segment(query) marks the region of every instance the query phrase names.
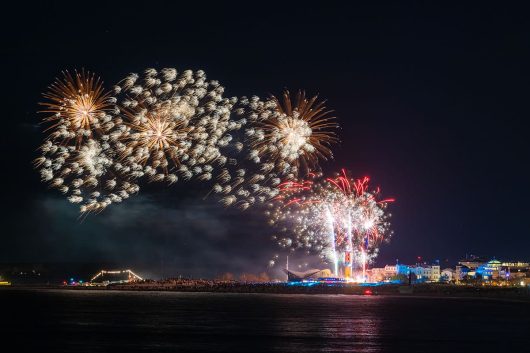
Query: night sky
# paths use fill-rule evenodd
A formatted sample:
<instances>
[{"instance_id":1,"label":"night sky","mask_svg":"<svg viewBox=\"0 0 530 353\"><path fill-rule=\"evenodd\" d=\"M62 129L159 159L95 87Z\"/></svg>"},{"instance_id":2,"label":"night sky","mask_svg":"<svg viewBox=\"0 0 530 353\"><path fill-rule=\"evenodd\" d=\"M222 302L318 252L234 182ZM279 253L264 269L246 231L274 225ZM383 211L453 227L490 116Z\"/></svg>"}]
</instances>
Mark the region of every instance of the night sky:
<instances>
[{"instance_id":1,"label":"night sky","mask_svg":"<svg viewBox=\"0 0 530 353\"><path fill-rule=\"evenodd\" d=\"M279 253L259 209L243 212L223 208L213 198L203 199L208 190L198 183L145 187L136 197L80 221L77 208L40 181L31 164L44 133L37 112L41 94L63 69L84 68L98 73L109 87L131 72L139 72L148 67L203 70L226 87L225 96L280 94L284 88L301 89L324 98L339 118L341 145L334 149L335 160L321 164L329 174L345 166L356 176L369 175L385 194L398 200L391 206L394 238L381 248L378 264L413 261L418 255L427 260L455 260L469 253L504 259L529 259L530 237L528 218L530 146L528 140L530 40L527 12L520 8L486 6L458 7L378 5L370 8L319 2L319 6L302 3L295 5L267 2L217 5L144 2L142 6L82 3L63 5L3 5L1 26L2 96L3 130L0 155L2 195L0 262L112 262L152 276L183 274L210 277L222 272L263 271L272 255Z\"/></svg>"}]
</instances>

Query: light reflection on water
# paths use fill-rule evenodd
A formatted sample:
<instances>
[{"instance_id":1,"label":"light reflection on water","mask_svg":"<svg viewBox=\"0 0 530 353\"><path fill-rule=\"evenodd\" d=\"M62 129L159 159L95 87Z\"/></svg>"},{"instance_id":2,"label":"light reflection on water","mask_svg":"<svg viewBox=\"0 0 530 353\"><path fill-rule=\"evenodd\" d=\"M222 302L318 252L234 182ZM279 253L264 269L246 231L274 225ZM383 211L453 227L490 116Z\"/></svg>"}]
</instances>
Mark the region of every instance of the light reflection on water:
<instances>
[{"instance_id":1,"label":"light reflection on water","mask_svg":"<svg viewBox=\"0 0 530 353\"><path fill-rule=\"evenodd\" d=\"M0 299L6 320L0 320L0 341L7 339L20 345L20 351L61 352L175 352L435 352L479 351L483 352L522 351L530 342L527 332L530 325L530 304L474 299L420 298L404 298L377 296L309 295L218 294L201 293L57 291L7 290L0 292Z\"/></svg>"},{"instance_id":2,"label":"light reflection on water","mask_svg":"<svg viewBox=\"0 0 530 353\"><path fill-rule=\"evenodd\" d=\"M303 315L282 317L281 321L277 321L278 336L293 338L304 338L314 342L309 349L320 352L380 352L379 335L379 328L382 320L372 310L380 299L376 297L340 296L321 296L320 300L314 303L312 310L318 315ZM300 349L308 350L304 343L300 344L297 339L293 339L286 348L290 351L296 351ZM336 309L332 308L338 305Z\"/></svg>"}]
</instances>

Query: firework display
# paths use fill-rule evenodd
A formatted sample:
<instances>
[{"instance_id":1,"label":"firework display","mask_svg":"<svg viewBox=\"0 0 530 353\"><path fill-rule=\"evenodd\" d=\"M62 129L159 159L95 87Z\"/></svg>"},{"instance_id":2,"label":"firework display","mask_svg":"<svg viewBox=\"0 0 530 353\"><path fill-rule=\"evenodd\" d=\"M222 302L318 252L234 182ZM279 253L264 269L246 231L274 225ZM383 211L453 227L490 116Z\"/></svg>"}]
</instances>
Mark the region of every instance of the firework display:
<instances>
[{"instance_id":1,"label":"firework display","mask_svg":"<svg viewBox=\"0 0 530 353\"><path fill-rule=\"evenodd\" d=\"M384 241L388 241L391 235L389 219L390 214L386 212L388 204L394 201L393 199L382 199L379 187L372 191L368 189L369 178L351 179L344 170L334 178L323 178L321 174L310 174L309 178L301 181L287 181L278 186L279 193L270 204L270 208L267 212L270 224L274 226L280 235L274 237L280 246L294 250L300 249L318 255L333 265L334 275L339 275L339 263L345 265L346 276L352 273L353 266L360 266L365 270L366 263L372 261L378 254L379 245Z\"/></svg>"},{"instance_id":2,"label":"firework display","mask_svg":"<svg viewBox=\"0 0 530 353\"><path fill-rule=\"evenodd\" d=\"M238 153L234 159L234 166L225 168L220 173L213 191L226 195L222 200L225 205L237 204L243 210L256 203L261 203L276 196L278 192L277 186L283 181L296 179L301 171L306 172L312 169L318 169L318 162L332 157L331 145L338 141L334 131L338 126L334 117L330 116L331 111L326 109L323 102L318 102L317 97L307 98L304 92L299 91L293 100L289 92L285 91L281 100L273 96L267 100L262 100L258 97L243 97L234 112L247 123L244 127L244 135L234 145Z\"/></svg>"},{"instance_id":3,"label":"firework display","mask_svg":"<svg viewBox=\"0 0 530 353\"><path fill-rule=\"evenodd\" d=\"M319 162L332 158L332 145L338 142L335 131L339 127L334 116L316 96L309 98L302 90L293 96L286 90L280 99L273 96L264 100L257 97L223 98L224 88L216 81L208 81L203 70L178 72L174 67L160 70L148 69L141 74L131 73L109 91L105 91L99 78L89 72L65 73L50 86L43 103L48 135L40 148L41 155L34 161L43 181L65 194L69 201L80 205L81 212L100 212L113 203L121 202L139 191L142 182L164 182L168 185L181 180L195 179L211 183L210 188L225 206L234 205L243 210L255 204L266 204L269 221L278 234L273 238L284 248L316 254L333 265L335 276L351 277L354 266L363 268L377 256L379 245L390 238L387 206L394 199L382 199L378 188L369 191L369 178L353 179L344 171L332 178L326 178L319 172ZM299 180L301 174L309 175L307 179Z\"/></svg>"}]
</instances>

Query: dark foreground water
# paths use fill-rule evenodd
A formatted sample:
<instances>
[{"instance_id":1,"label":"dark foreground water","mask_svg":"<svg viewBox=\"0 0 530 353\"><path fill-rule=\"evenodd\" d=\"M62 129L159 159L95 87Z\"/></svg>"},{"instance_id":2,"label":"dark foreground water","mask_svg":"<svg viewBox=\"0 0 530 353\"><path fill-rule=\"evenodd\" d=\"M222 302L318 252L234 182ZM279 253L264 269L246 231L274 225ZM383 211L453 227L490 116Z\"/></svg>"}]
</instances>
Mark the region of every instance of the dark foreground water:
<instances>
[{"instance_id":1,"label":"dark foreground water","mask_svg":"<svg viewBox=\"0 0 530 353\"><path fill-rule=\"evenodd\" d=\"M199 293L83 291L61 290L8 290L0 290L0 334L1 352L266 352L504 352L530 352L530 303L477 299L425 298L407 297L316 295L217 294Z\"/></svg>"}]
</instances>

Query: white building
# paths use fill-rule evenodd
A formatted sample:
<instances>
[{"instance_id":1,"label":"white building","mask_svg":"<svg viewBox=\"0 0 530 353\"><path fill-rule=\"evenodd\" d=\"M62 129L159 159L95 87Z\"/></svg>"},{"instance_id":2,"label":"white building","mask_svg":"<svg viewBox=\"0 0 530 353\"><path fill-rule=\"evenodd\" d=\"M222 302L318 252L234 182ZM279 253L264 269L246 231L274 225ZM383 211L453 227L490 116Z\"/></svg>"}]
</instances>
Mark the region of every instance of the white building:
<instances>
[{"instance_id":1,"label":"white building","mask_svg":"<svg viewBox=\"0 0 530 353\"><path fill-rule=\"evenodd\" d=\"M435 282L440 281L441 273L439 265L431 265L433 266L425 265L413 265L415 266L401 265L401 264L397 266L397 273L407 275L407 276L411 273L413 273L418 281Z\"/></svg>"}]
</instances>

